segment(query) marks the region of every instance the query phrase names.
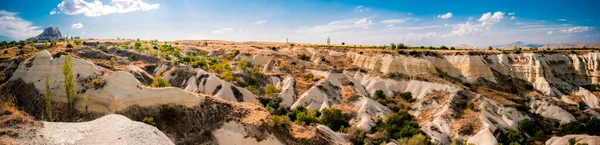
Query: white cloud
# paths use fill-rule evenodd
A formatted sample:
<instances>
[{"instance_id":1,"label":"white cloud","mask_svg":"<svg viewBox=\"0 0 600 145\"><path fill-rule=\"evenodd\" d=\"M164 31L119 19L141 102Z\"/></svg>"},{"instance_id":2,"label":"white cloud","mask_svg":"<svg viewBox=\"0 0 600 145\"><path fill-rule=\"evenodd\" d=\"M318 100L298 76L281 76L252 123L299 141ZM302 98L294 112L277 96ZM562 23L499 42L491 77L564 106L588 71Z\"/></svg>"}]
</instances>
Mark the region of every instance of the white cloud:
<instances>
[{"instance_id":1,"label":"white cloud","mask_svg":"<svg viewBox=\"0 0 600 145\"><path fill-rule=\"evenodd\" d=\"M569 29L564 29L560 30L560 32L565 33L572 33L585 32L590 30L594 28L595 27L583 26L575 26L577 27L567 28Z\"/></svg>"},{"instance_id":2,"label":"white cloud","mask_svg":"<svg viewBox=\"0 0 600 145\"><path fill-rule=\"evenodd\" d=\"M463 36L481 34L485 29L485 27L482 22L482 24L476 24L468 22L464 23L461 23L455 26L452 31L447 35L450 36Z\"/></svg>"},{"instance_id":3,"label":"white cloud","mask_svg":"<svg viewBox=\"0 0 600 145\"><path fill-rule=\"evenodd\" d=\"M547 34L549 35L553 34L554 31L548 31Z\"/></svg>"},{"instance_id":4,"label":"white cloud","mask_svg":"<svg viewBox=\"0 0 600 145\"><path fill-rule=\"evenodd\" d=\"M515 15L515 13L514 12L510 12L510 13L507 14L511 16Z\"/></svg>"},{"instance_id":5,"label":"white cloud","mask_svg":"<svg viewBox=\"0 0 600 145\"><path fill-rule=\"evenodd\" d=\"M372 9L370 8L368 8L361 5L360 5L356 7L355 7L354 11L358 12L369 11Z\"/></svg>"},{"instance_id":6,"label":"white cloud","mask_svg":"<svg viewBox=\"0 0 600 145\"><path fill-rule=\"evenodd\" d=\"M60 13L61 12L65 14L71 15L75 15L82 14L86 16L93 17L111 14L116 13L127 13L137 11L146 11L155 9L159 9L160 4L150 4L146 3L141 0L112 0L110 5L104 5L100 0L95 0L92 2L88 2L84 0L63 0L55 9L50 12L51 15Z\"/></svg>"},{"instance_id":7,"label":"white cloud","mask_svg":"<svg viewBox=\"0 0 600 145\"><path fill-rule=\"evenodd\" d=\"M390 19L381 21L381 23L386 24L395 24L407 22L407 21L412 20L418 21L421 19L413 18L406 18L402 19Z\"/></svg>"},{"instance_id":8,"label":"white cloud","mask_svg":"<svg viewBox=\"0 0 600 145\"><path fill-rule=\"evenodd\" d=\"M470 21L475 18L473 17L469 17L468 20Z\"/></svg>"},{"instance_id":9,"label":"white cloud","mask_svg":"<svg viewBox=\"0 0 600 145\"><path fill-rule=\"evenodd\" d=\"M295 31L295 32L300 33L323 33L336 31L343 30L358 28L369 28L367 27L373 24L373 21L368 18L364 18L360 19L349 19L330 22L326 24L322 25L318 25L308 28L300 29Z\"/></svg>"},{"instance_id":10,"label":"white cloud","mask_svg":"<svg viewBox=\"0 0 600 145\"><path fill-rule=\"evenodd\" d=\"M494 14L490 13L492 12L484 13L478 21L483 22L500 22L504 17L505 13L498 11L500 12L495 12Z\"/></svg>"},{"instance_id":11,"label":"white cloud","mask_svg":"<svg viewBox=\"0 0 600 145\"><path fill-rule=\"evenodd\" d=\"M85 26L81 23L74 23L76 24L72 24L71 27L75 29L79 29L84 27Z\"/></svg>"},{"instance_id":12,"label":"white cloud","mask_svg":"<svg viewBox=\"0 0 600 145\"><path fill-rule=\"evenodd\" d=\"M444 26L447 27L448 25L448 23L445 23Z\"/></svg>"},{"instance_id":13,"label":"white cloud","mask_svg":"<svg viewBox=\"0 0 600 145\"><path fill-rule=\"evenodd\" d=\"M216 33L214 34L221 33L225 33L230 32L234 30L233 28L222 28L220 29L211 31L213 32L211 33Z\"/></svg>"},{"instance_id":14,"label":"white cloud","mask_svg":"<svg viewBox=\"0 0 600 145\"><path fill-rule=\"evenodd\" d=\"M567 21L567 19L557 19L557 21Z\"/></svg>"},{"instance_id":15,"label":"white cloud","mask_svg":"<svg viewBox=\"0 0 600 145\"><path fill-rule=\"evenodd\" d=\"M515 16L511 16L510 19L511 20L515 20L517 18Z\"/></svg>"},{"instance_id":16,"label":"white cloud","mask_svg":"<svg viewBox=\"0 0 600 145\"><path fill-rule=\"evenodd\" d=\"M438 15L437 18L446 19L450 18L454 15L450 12L447 13L442 15Z\"/></svg>"},{"instance_id":17,"label":"white cloud","mask_svg":"<svg viewBox=\"0 0 600 145\"><path fill-rule=\"evenodd\" d=\"M258 25L262 24L267 23L267 20L259 20L254 23Z\"/></svg>"},{"instance_id":18,"label":"white cloud","mask_svg":"<svg viewBox=\"0 0 600 145\"><path fill-rule=\"evenodd\" d=\"M354 24L359 25L372 24L372 21L366 18L363 18L355 22L354 23Z\"/></svg>"},{"instance_id":19,"label":"white cloud","mask_svg":"<svg viewBox=\"0 0 600 145\"><path fill-rule=\"evenodd\" d=\"M33 37L39 34L43 31L40 27L36 26L33 26L32 23L17 16L17 13L4 11L5 10L0 10L0 35L6 37L17 40L25 39L31 37Z\"/></svg>"},{"instance_id":20,"label":"white cloud","mask_svg":"<svg viewBox=\"0 0 600 145\"><path fill-rule=\"evenodd\" d=\"M395 25L393 24L388 24L387 27L393 27Z\"/></svg>"}]
</instances>

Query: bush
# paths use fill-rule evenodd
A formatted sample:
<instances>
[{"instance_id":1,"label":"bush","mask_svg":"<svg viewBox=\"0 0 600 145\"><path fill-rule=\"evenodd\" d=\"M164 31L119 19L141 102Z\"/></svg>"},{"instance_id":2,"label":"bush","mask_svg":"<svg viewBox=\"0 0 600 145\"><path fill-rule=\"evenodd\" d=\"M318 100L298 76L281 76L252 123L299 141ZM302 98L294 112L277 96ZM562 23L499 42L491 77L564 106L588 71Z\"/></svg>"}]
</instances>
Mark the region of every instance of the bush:
<instances>
[{"instance_id":1,"label":"bush","mask_svg":"<svg viewBox=\"0 0 600 145\"><path fill-rule=\"evenodd\" d=\"M429 138L421 134L417 134L409 138L404 138L397 140L400 145L424 145L429 144Z\"/></svg>"},{"instance_id":2,"label":"bush","mask_svg":"<svg viewBox=\"0 0 600 145\"><path fill-rule=\"evenodd\" d=\"M290 120L291 119L286 116L283 116L276 115L272 116L272 119L274 123L277 127L281 127L287 130L288 129L291 127Z\"/></svg>"},{"instance_id":3,"label":"bush","mask_svg":"<svg viewBox=\"0 0 600 145\"><path fill-rule=\"evenodd\" d=\"M380 131L385 131L389 133L391 133L391 137L396 139L400 138L404 138L411 137L414 135L422 133L419 126L417 122L413 120L412 116L408 113L404 111L401 111L403 112L389 114L383 123L380 129Z\"/></svg>"},{"instance_id":4,"label":"bush","mask_svg":"<svg viewBox=\"0 0 600 145\"><path fill-rule=\"evenodd\" d=\"M254 94L258 95L259 93L260 95L260 90L259 90L251 85L250 85L246 87L246 89Z\"/></svg>"},{"instance_id":5,"label":"bush","mask_svg":"<svg viewBox=\"0 0 600 145\"><path fill-rule=\"evenodd\" d=\"M341 110L337 109L328 109L326 108L322 110L322 115L320 119L320 123L325 125L327 126L334 131L338 131L340 128L344 127L348 127L349 125L348 120L347 122L342 114Z\"/></svg>"},{"instance_id":6,"label":"bush","mask_svg":"<svg viewBox=\"0 0 600 145\"><path fill-rule=\"evenodd\" d=\"M238 68L243 71L246 70L247 64L248 63L244 61L240 61L239 63L238 61Z\"/></svg>"},{"instance_id":7,"label":"bush","mask_svg":"<svg viewBox=\"0 0 600 145\"><path fill-rule=\"evenodd\" d=\"M160 112L160 114L163 120L167 121L168 123L172 123L174 122L176 117L176 113L175 106L173 104L169 104L167 105L162 105Z\"/></svg>"},{"instance_id":8,"label":"bush","mask_svg":"<svg viewBox=\"0 0 600 145\"><path fill-rule=\"evenodd\" d=\"M534 135L539 129L533 121L529 119L525 119L518 122L518 130L522 132L526 133L530 135Z\"/></svg>"},{"instance_id":9,"label":"bush","mask_svg":"<svg viewBox=\"0 0 600 145\"><path fill-rule=\"evenodd\" d=\"M585 127L580 123L576 121L574 121L569 123L568 123L560 125L560 126L557 131L557 135L562 136L570 134L581 134L585 132Z\"/></svg>"},{"instance_id":10,"label":"bush","mask_svg":"<svg viewBox=\"0 0 600 145\"><path fill-rule=\"evenodd\" d=\"M234 76L233 75L230 70L227 70L223 72L220 75L220 77L226 81L232 82L230 81L235 81L238 79Z\"/></svg>"},{"instance_id":11,"label":"bush","mask_svg":"<svg viewBox=\"0 0 600 145\"><path fill-rule=\"evenodd\" d=\"M279 91L274 85L270 84L268 84L265 90L265 94L268 96L273 94L277 94Z\"/></svg>"},{"instance_id":12,"label":"bush","mask_svg":"<svg viewBox=\"0 0 600 145\"><path fill-rule=\"evenodd\" d=\"M319 112L316 110L312 110L308 112L300 112L296 113L296 119L295 123L299 125L309 125L315 123L319 122L318 121L316 117L318 116Z\"/></svg>"},{"instance_id":13,"label":"bush","mask_svg":"<svg viewBox=\"0 0 600 145\"><path fill-rule=\"evenodd\" d=\"M108 50L106 46L99 46L98 49L106 53L108 53Z\"/></svg>"},{"instance_id":14,"label":"bush","mask_svg":"<svg viewBox=\"0 0 600 145\"><path fill-rule=\"evenodd\" d=\"M156 88L169 87L170 85L170 83L164 80L164 78L163 80L161 76L157 76L153 81L154 82L150 85L154 88Z\"/></svg>"},{"instance_id":15,"label":"bush","mask_svg":"<svg viewBox=\"0 0 600 145\"><path fill-rule=\"evenodd\" d=\"M347 133L349 138L349 141L354 145L362 145L364 144L364 140L368 137L366 137L367 132L361 129L353 127L347 129Z\"/></svg>"},{"instance_id":16,"label":"bush","mask_svg":"<svg viewBox=\"0 0 600 145\"><path fill-rule=\"evenodd\" d=\"M596 135L596 136L600 135L600 120L595 117L591 117L591 119L586 122L586 125L587 133L591 135Z\"/></svg>"},{"instance_id":17,"label":"bush","mask_svg":"<svg viewBox=\"0 0 600 145\"><path fill-rule=\"evenodd\" d=\"M412 94L411 92L404 92L399 95L403 98L403 99L407 101L411 101L413 99Z\"/></svg>"},{"instance_id":18,"label":"bush","mask_svg":"<svg viewBox=\"0 0 600 145\"><path fill-rule=\"evenodd\" d=\"M298 59L306 61L309 61L310 59L310 57L305 54L299 54L297 55Z\"/></svg>"},{"instance_id":19,"label":"bush","mask_svg":"<svg viewBox=\"0 0 600 145\"><path fill-rule=\"evenodd\" d=\"M143 117L145 118L141 121L144 123L148 124L149 125L156 126L156 122L154 121L154 117Z\"/></svg>"},{"instance_id":20,"label":"bush","mask_svg":"<svg viewBox=\"0 0 600 145\"><path fill-rule=\"evenodd\" d=\"M73 48L73 45L69 43L65 46L68 48Z\"/></svg>"},{"instance_id":21,"label":"bush","mask_svg":"<svg viewBox=\"0 0 600 145\"><path fill-rule=\"evenodd\" d=\"M376 100L377 99L386 99L386 96L382 90L376 90L374 94Z\"/></svg>"},{"instance_id":22,"label":"bush","mask_svg":"<svg viewBox=\"0 0 600 145\"><path fill-rule=\"evenodd\" d=\"M129 57L130 60L135 60L133 61L138 60L138 55L136 54L131 54Z\"/></svg>"}]
</instances>

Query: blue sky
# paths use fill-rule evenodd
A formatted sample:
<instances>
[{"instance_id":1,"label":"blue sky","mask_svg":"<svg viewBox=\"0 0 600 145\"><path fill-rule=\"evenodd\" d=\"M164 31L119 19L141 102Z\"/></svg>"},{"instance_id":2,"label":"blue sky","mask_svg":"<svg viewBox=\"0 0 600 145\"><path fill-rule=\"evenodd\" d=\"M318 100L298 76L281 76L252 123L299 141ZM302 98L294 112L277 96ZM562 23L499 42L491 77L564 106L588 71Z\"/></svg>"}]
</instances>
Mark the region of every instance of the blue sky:
<instances>
[{"instance_id":1,"label":"blue sky","mask_svg":"<svg viewBox=\"0 0 600 145\"><path fill-rule=\"evenodd\" d=\"M482 0L433 1L424 0L412 1L387 1L331 0L327 1L257 0L222 0L216 1L190 0L23 0L4 0L0 8L0 40L20 40L37 35L45 28L50 26L59 28L63 34L88 38L114 39L118 37L167 40L200 39L209 39L243 41L267 41L284 42L286 38L293 42L325 43L327 37L331 37L332 43L341 43L365 45L379 45L393 43L430 46L466 44L477 46L497 45L519 41L531 43L575 43L600 42L600 33L598 26L600 19L600 9L596 8L600 3L596 0Z\"/></svg>"}]
</instances>

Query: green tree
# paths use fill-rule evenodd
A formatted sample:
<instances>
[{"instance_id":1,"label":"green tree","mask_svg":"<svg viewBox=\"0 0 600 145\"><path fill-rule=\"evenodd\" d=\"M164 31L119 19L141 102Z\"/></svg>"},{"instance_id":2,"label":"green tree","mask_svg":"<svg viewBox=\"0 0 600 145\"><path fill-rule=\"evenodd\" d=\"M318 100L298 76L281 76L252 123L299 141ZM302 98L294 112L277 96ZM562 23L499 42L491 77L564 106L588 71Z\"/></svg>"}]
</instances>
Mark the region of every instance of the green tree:
<instances>
[{"instance_id":1,"label":"green tree","mask_svg":"<svg viewBox=\"0 0 600 145\"><path fill-rule=\"evenodd\" d=\"M161 76L156 76L151 85L153 88L157 88L168 87L170 86L170 83L169 82L164 80Z\"/></svg>"},{"instance_id":2,"label":"green tree","mask_svg":"<svg viewBox=\"0 0 600 145\"><path fill-rule=\"evenodd\" d=\"M204 44L205 48L206 47L208 46L208 42L205 41Z\"/></svg>"},{"instance_id":3,"label":"green tree","mask_svg":"<svg viewBox=\"0 0 600 145\"><path fill-rule=\"evenodd\" d=\"M406 49L406 46L402 43L398 43L396 47L398 48L396 49Z\"/></svg>"},{"instance_id":4,"label":"green tree","mask_svg":"<svg viewBox=\"0 0 600 145\"><path fill-rule=\"evenodd\" d=\"M337 109L328 109L326 108L322 110L322 115L320 121L320 123L325 125L332 129L333 131L337 131L341 129L339 128L345 127L349 127L349 125L348 120L347 122L342 114L341 110Z\"/></svg>"},{"instance_id":5,"label":"green tree","mask_svg":"<svg viewBox=\"0 0 600 145\"><path fill-rule=\"evenodd\" d=\"M380 130L388 132L392 138L406 138L414 136L412 135L420 134L422 133L419 126L417 122L413 120L412 116L408 113L404 111L401 111L403 112L389 114L383 123Z\"/></svg>"},{"instance_id":6,"label":"green tree","mask_svg":"<svg viewBox=\"0 0 600 145\"><path fill-rule=\"evenodd\" d=\"M265 93L267 96L278 93L279 91L274 85L270 84L268 84L265 90Z\"/></svg>"},{"instance_id":7,"label":"green tree","mask_svg":"<svg viewBox=\"0 0 600 145\"><path fill-rule=\"evenodd\" d=\"M494 48L492 46L488 46L488 50L492 50Z\"/></svg>"},{"instance_id":8,"label":"green tree","mask_svg":"<svg viewBox=\"0 0 600 145\"><path fill-rule=\"evenodd\" d=\"M51 93L49 79L49 75L46 75L45 80L46 87L45 98L46 106L45 111L47 115L47 119L48 121L52 121L53 120L52 111L52 106Z\"/></svg>"},{"instance_id":9,"label":"green tree","mask_svg":"<svg viewBox=\"0 0 600 145\"><path fill-rule=\"evenodd\" d=\"M331 41L330 42L330 37L328 37L327 40L327 45L330 45Z\"/></svg>"},{"instance_id":10,"label":"green tree","mask_svg":"<svg viewBox=\"0 0 600 145\"><path fill-rule=\"evenodd\" d=\"M134 45L134 46L136 49L140 49L141 47L141 42L137 41L139 42L135 42Z\"/></svg>"},{"instance_id":11,"label":"green tree","mask_svg":"<svg viewBox=\"0 0 600 145\"><path fill-rule=\"evenodd\" d=\"M76 39L72 41L76 44L74 45L78 45L82 44L83 40L79 39Z\"/></svg>"},{"instance_id":12,"label":"green tree","mask_svg":"<svg viewBox=\"0 0 600 145\"><path fill-rule=\"evenodd\" d=\"M69 104L70 108L74 108L74 104L76 101L76 97L77 93L76 91L74 77L74 73L72 69L71 56L69 55L67 55L65 59L65 63L63 67L63 71L64 81L65 91L68 102L68 106Z\"/></svg>"},{"instance_id":13,"label":"green tree","mask_svg":"<svg viewBox=\"0 0 600 145\"><path fill-rule=\"evenodd\" d=\"M50 46L53 47L55 47L57 45L57 41L54 39L52 39L51 42Z\"/></svg>"},{"instance_id":14,"label":"green tree","mask_svg":"<svg viewBox=\"0 0 600 145\"><path fill-rule=\"evenodd\" d=\"M443 45L439 48L443 50L448 50L448 47L447 47Z\"/></svg>"},{"instance_id":15,"label":"green tree","mask_svg":"<svg viewBox=\"0 0 600 145\"><path fill-rule=\"evenodd\" d=\"M378 99L385 99L386 97L386 96L382 90L376 90L374 94L375 98Z\"/></svg>"},{"instance_id":16,"label":"green tree","mask_svg":"<svg viewBox=\"0 0 600 145\"><path fill-rule=\"evenodd\" d=\"M66 45L66 47L71 49L72 47L73 49L73 45L69 43Z\"/></svg>"},{"instance_id":17,"label":"green tree","mask_svg":"<svg viewBox=\"0 0 600 145\"><path fill-rule=\"evenodd\" d=\"M390 43L390 47L393 51L394 50L397 48L397 45L393 43Z\"/></svg>"}]
</instances>

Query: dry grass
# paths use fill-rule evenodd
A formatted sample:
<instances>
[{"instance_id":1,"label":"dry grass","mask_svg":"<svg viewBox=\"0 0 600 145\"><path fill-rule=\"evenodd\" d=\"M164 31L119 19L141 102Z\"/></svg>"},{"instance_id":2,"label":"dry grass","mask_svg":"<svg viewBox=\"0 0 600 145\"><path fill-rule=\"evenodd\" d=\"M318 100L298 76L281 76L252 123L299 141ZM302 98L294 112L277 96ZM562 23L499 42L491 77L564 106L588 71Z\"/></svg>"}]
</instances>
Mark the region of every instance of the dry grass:
<instances>
[{"instance_id":1,"label":"dry grass","mask_svg":"<svg viewBox=\"0 0 600 145\"><path fill-rule=\"evenodd\" d=\"M461 118L460 118L453 122L452 123L453 132L454 132L461 135L472 135L476 133L484 127L479 119L479 113L475 112L471 110L465 110L464 113Z\"/></svg>"},{"instance_id":2,"label":"dry grass","mask_svg":"<svg viewBox=\"0 0 600 145\"><path fill-rule=\"evenodd\" d=\"M316 135L317 129L317 128L310 126L303 126L297 125L292 123L291 128L291 132L294 138L299 138L308 139L312 138Z\"/></svg>"}]
</instances>

